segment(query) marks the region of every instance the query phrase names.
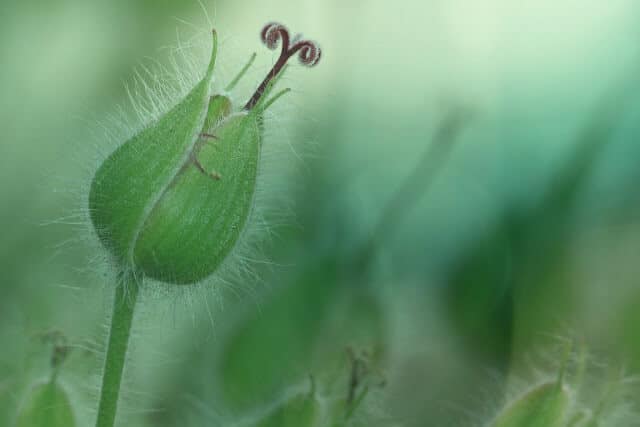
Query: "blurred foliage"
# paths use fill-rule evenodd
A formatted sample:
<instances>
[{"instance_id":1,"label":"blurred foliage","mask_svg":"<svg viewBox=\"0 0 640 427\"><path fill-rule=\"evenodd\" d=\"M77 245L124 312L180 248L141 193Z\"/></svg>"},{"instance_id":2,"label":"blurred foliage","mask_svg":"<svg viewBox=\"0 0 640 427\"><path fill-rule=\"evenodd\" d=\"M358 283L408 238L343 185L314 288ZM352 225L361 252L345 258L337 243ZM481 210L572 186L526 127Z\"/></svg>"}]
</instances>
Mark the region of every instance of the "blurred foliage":
<instances>
[{"instance_id":1,"label":"blurred foliage","mask_svg":"<svg viewBox=\"0 0 640 427\"><path fill-rule=\"evenodd\" d=\"M72 406L68 396L62 387L53 380L44 384L38 385L33 388L18 416L16 424L17 427L72 427L76 425L74 419Z\"/></svg>"},{"instance_id":2,"label":"blurred foliage","mask_svg":"<svg viewBox=\"0 0 640 427\"><path fill-rule=\"evenodd\" d=\"M477 239L473 246L455 260L445 290L453 322L459 325L462 334L470 340L470 351L478 349L485 362L506 368L512 351L528 353L537 341L535 335L543 331L552 331L557 321L555 313L569 310L581 289L575 289L566 270L570 265L571 250L579 229L576 221L580 198L588 184L590 175L607 143L626 103L625 94L617 89L598 110L580 133L569 162L556 172L540 198L524 207L508 205L493 227L485 235ZM517 344L512 341L515 333L522 342ZM518 329L513 331L515 321Z\"/></svg>"},{"instance_id":3,"label":"blurred foliage","mask_svg":"<svg viewBox=\"0 0 640 427\"><path fill-rule=\"evenodd\" d=\"M566 414L570 401L569 392L556 383L545 383L535 388L515 402L502 413L498 417L492 424L492 426L499 427L562 427L565 425Z\"/></svg>"},{"instance_id":4,"label":"blurred foliage","mask_svg":"<svg viewBox=\"0 0 640 427\"><path fill-rule=\"evenodd\" d=\"M166 45L198 45L210 26L205 10L221 35L220 82L226 82L254 49L259 55L237 95L243 99L261 79L272 58L259 44L257 32L264 22L276 19L322 44L323 62L309 73L292 66L285 80L295 91L275 107L264 148L272 149L278 141L287 149L264 157L266 166L276 177L265 195L286 200L276 208L293 213L284 221L275 218L263 250L269 262L252 265L253 278L218 289L148 291L136 321L121 424L133 426L304 425L298 417L368 426L484 425L496 414L512 380L533 367L553 378L558 367L548 336L567 336L587 346L605 372L640 373L639 287L640 200L638 196L640 111L637 67L638 5L631 0L572 2L487 0L479 3L437 0L391 5L387 2L216 2L181 2L60 0L49 2L4 2L1 8L2 55L0 117L4 132L0 150L0 348L0 425L13 425L52 398L79 425L91 425L96 403L93 391L102 356L103 324L112 293L112 276L86 229L84 186L113 129L109 116L121 105L131 115L123 83L133 82L135 66L170 62ZM580 389L594 414L614 401L602 425L633 426L638 393L606 393L609 375L596 375ZM453 126L457 104L470 107L472 119ZM72 351L52 383L41 379L50 378L54 359ZM43 345L37 338L59 329L67 338ZM522 392L542 383L538 376L517 389ZM576 426L591 419L577 411Z\"/></svg>"}]
</instances>

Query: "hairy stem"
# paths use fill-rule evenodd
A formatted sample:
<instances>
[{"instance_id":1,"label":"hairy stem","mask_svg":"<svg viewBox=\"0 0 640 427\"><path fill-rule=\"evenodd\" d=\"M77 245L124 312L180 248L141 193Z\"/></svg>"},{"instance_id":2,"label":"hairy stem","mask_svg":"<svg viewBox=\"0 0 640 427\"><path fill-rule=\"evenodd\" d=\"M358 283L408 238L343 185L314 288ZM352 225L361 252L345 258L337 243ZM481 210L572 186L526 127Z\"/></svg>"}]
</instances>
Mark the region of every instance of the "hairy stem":
<instances>
[{"instance_id":1,"label":"hairy stem","mask_svg":"<svg viewBox=\"0 0 640 427\"><path fill-rule=\"evenodd\" d=\"M120 388L134 312L139 291L139 280L131 273L122 273L119 278L118 284L115 290L112 315L107 347L107 351L103 373L96 427L114 427Z\"/></svg>"}]
</instances>

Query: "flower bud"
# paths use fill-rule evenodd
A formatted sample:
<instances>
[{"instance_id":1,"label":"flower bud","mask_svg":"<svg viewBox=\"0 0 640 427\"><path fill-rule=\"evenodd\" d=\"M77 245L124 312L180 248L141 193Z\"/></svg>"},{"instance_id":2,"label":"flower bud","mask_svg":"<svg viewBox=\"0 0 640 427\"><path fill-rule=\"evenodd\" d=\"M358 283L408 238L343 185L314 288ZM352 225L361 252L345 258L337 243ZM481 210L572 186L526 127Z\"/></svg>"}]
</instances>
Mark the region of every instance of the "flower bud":
<instances>
[{"instance_id":1,"label":"flower bud","mask_svg":"<svg viewBox=\"0 0 640 427\"><path fill-rule=\"evenodd\" d=\"M217 50L217 38L214 30L211 60L204 78L172 109L123 144L103 162L93 178L89 196L90 217L100 240L121 267L167 283L186 284L198 282L213 273L233 249L246 225L253 204L262 140L263 113L285 90L268 98L288 59L298 53L302 63L311 66L320 58L320 49L309 41L297 41L290 46L289 32L281 25L269 23L262 32L263 40L271 50L281 41L283 52L273 68L244 107L235 111L229 98L222 95L211 95L210 90Z\"/></svg>"}]
</instances>

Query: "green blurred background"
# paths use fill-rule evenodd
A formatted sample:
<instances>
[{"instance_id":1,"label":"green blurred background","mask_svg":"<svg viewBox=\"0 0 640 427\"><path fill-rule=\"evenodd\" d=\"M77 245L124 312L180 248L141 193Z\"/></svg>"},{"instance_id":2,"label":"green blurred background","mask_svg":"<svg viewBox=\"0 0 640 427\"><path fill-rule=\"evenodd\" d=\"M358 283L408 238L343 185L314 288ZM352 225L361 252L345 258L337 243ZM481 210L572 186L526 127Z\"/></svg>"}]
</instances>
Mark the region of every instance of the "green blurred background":
<instances>
[{"instance_id":1,"label":"green blurred background","mask_svg":"<svg viewBox=\"0 0 640 427\"><path fill-rule=\"evenodd\" d=\"M276 106L267 124L264 199L269 201L270 234L260 248L268 262L247 261L253 272L216 289L149 289L136 322L121 425L183 426L230 425L313 375L345 383L346 348L366 350L385 383L369 401L369 426L478 425L492 409L509 377L526 378L529 371L554 365L558 337L581 343L606 367L640 374L640 199L639 195L640 123L640 6L635 0L510 1L506 0L314 1L145 1L2 1L0 5L0 121L3 131L0 153L0 425L11 425L32 383L48 375L51 349L41 338L48 331L62 331L73 349L60 374L76 408L79 425L91 425L113 276L104 263L86 221L84 188L118 130L113 113L134 117L125 86L134 84L136 69L171 62L172 47L180 44L200 61L206 61L207 33L212 24L221 36L218 82L224 86L254 50L259 58L233 97L238 104L246 100L276 57L259 43L261 25L275 19L319 42L324 54L317 68L291 67L283 82L294 91Z\"/></svg>"}]
</instances>

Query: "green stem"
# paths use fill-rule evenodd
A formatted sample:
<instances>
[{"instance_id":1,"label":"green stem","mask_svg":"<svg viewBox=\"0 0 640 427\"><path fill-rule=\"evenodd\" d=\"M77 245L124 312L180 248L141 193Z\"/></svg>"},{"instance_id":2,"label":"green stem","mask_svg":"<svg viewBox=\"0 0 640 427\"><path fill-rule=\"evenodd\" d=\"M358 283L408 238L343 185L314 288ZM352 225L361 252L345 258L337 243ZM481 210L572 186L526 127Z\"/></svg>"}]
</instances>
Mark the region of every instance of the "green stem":
<instances>
[{"instance_id":1,"label":"green stem","mask_svg":"<svg viewBox=\"0 0 640 427\"><path fill-rule=\"evenodd\" d=\"M120 388L134 312L139 291L140 281L131 273L122 273L115 291L107 351L103 373L96 427L114 427Z\"/></svg>"}]
</instances>

